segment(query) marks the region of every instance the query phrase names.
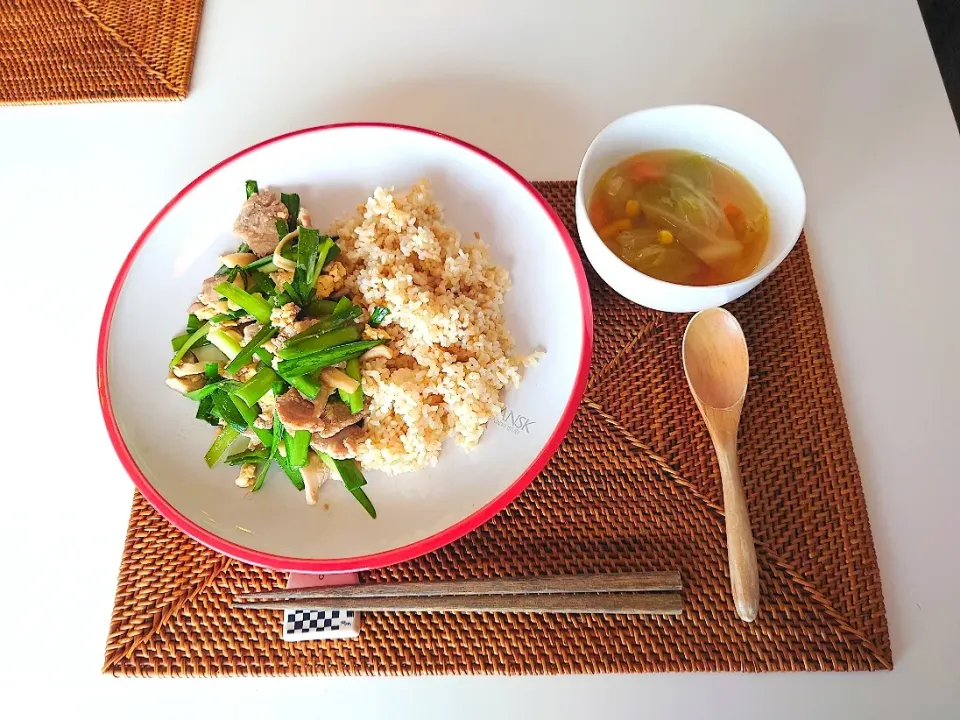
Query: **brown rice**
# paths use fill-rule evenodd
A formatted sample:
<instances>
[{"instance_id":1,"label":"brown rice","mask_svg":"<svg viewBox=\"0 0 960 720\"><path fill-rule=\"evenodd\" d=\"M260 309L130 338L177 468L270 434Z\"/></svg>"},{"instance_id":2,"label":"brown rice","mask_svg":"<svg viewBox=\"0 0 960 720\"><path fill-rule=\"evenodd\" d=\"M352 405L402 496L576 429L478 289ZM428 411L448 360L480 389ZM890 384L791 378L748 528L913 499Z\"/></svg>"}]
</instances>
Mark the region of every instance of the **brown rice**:
<instances>
[{"instance_id":1,"label":"brown rice","mask_svg":"<svg viewBox=\"0 0 960 720\"><path fill-rule=\"evenodd\" d=\"M389 309L388 319L380 329L367 328L368 335L389 338L396 355L391 358L376 358L364 363L362 385L369 402L368 435L357 456L363 468L398 473L419 469L437 462L444 439L451 435L459 446L469 449L477 445L488 421L503 411L500 391L508 384L519 384L521 367L535 363L541 353L525 357L510 357L513 343L504 323L501 307L510 282L508 272L490 263L487 246L478 239L467 243L455 229L445 224L441 209L432 197L427 181L421 181L405 194L395 194L392 189L378 188L353 216L338 223L333 232L340 236L341 260L346 268L345 292L368 311L379 305Z\"/></svg>"}]
</instances>

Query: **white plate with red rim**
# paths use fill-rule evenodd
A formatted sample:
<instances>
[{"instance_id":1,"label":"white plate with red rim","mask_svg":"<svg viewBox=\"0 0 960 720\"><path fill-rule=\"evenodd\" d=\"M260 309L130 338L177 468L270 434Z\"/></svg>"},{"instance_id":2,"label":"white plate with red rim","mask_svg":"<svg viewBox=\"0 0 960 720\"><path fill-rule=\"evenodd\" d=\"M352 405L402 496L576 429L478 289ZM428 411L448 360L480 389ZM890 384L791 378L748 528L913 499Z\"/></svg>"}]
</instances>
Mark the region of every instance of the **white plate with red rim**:
<instances>
[{"instance_id":1,"label":"white plate with red rim","mask_svg":"<svg viewBox=\"0 0 960 720\"><path fill-rule=\"evenodd\" d=\"M98 354L98 383L105 422L118 456L139 490L164 517L196 540L242 561L286 571L319 573L358 570L400 562L437 549L471 531L508 505L531 481L557 449L578 407L589 367L592 338L592 312L585 275L572 240L555 212L521 176L496 158L464 142L420 128L364 123L314 127L269 139L223 160L180 191L148 225L127 257L112 288L102 322ZM450 223L469 239L476 231L490 247L493 262L510 270L511 284L503 309L518 352L546 351L539 365L526 370L520 387L504 390L505 414L490 423L478 447L467 453L448 440L436 466L397 477L366 470L367 492L379 514L372 520L340 483L330 481L321 489L319 505L311 507L275 466L261 491L253 494L234 485L236 469L222 464L208 470L202 458L212 438L212 427L194 418L196 405L165 386L171 337L183 331L187 309L202 280L216 271L218 255L237 246L230 228L244 197L244 180L255 179L262 186L298 193L321 229L365 200L376 186L406 188L426 176Z\"/></svg>"}]
</instances>

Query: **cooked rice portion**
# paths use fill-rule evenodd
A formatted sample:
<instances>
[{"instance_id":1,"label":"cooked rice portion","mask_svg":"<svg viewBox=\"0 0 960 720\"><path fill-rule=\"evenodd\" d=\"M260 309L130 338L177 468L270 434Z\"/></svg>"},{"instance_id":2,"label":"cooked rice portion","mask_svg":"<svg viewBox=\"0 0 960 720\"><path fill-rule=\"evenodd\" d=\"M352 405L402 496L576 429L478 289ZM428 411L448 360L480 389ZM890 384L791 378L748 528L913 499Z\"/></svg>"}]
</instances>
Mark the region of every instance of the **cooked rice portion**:
<instances>
[{"instance_id":1,"label":"cooked rice portion","mask_svg":"<svg viewBox=\"0 0 960 720\"><path fill-rule=\"evenodd\" d=\"M502 304L510 282L508 272L490 263L487 246L478 240L464 241L455 229L444 223L443 215L424 180L404 195L380 188L355 213L332 230L339 236L346 276L344 283L346 293L369 310L379 305L391 311L385 324L376 332L390 337L395 357L373 359L363 362L362 386L369 399L366 440L362 443L357 456L363 467L397 473L418 469L436 462L444 439L451 434L459 446L469 449L478 443L488 421L503 411L500 392L508 383L519 384L521 368L534 362L540 356L511 357L512 341L503 321Z\"/></svg>"}]
</instances>

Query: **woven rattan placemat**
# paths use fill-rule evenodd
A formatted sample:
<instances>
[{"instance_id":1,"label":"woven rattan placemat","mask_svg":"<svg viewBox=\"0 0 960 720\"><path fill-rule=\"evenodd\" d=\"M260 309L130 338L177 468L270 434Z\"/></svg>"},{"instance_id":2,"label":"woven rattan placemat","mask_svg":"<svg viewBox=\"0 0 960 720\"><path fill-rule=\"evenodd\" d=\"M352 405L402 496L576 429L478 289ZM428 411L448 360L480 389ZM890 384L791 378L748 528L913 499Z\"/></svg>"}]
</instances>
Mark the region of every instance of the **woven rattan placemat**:
<instances>
[{"instance_id":1,"label":"woven rattan placemat","mask_svg":"<svg viewBox=\"0 0 960 720\"><path fill-rule=\"evenodd\" d=\"M709 439L684 382L679 346L687 317L638 308L613 292L586 266L596 315L593 367L582 406L562 446L543 472L513 504L475 532L431 555L362 575L364 582L642 570L680 569L685 587L685 611L678 617L568 615L364 613L360 639L282 643L279 612L232 611L229 600L235 593L283 587L284 576L227 559L189 539L162 519L138 494L134 500L103 670L123 675L573 673L697 670L873 670L893 667L880 581L864 499L805 243L803 239L773 276L730 308L741 321L750 345L751 375L742 428L742 468L758 551L761 591L760 617L750 625L738 620L730 597L719 477ZM538 187L574 232L573 182L538 183Z\"/></svg>"},{"instance_id":2,"label":"woven rattan placemat","mask_svg":"<svg viewBox=\"0 0 960 720\"><path fill-rule=\"evenodd\" d=\"M162 0L147 2L126 0L0 0L0 104L64 103L124 100L177 100L185 98L189 87L203 0Z\"/></svg>"}]
</instances>

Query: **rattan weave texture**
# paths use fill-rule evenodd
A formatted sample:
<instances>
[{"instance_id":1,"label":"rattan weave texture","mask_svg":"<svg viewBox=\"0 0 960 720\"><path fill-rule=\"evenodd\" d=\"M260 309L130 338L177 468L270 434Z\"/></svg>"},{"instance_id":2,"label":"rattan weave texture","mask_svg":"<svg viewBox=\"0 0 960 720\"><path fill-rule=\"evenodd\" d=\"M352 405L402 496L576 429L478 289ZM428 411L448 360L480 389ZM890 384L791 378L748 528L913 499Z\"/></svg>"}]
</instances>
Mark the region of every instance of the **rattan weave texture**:
<instances>
[{"instance_id":1,"label":"rattan weave texture","mask_svg":"<svg viewBox=\"0 0 960 720\"><path fill-rule=\"evenodd\" d=\"M181 100L188 92L203 2L199 0L159 0L148 2L123 0L0 0L0 104L70 103L127 100Z\"/></svg>"}]
</instances>

